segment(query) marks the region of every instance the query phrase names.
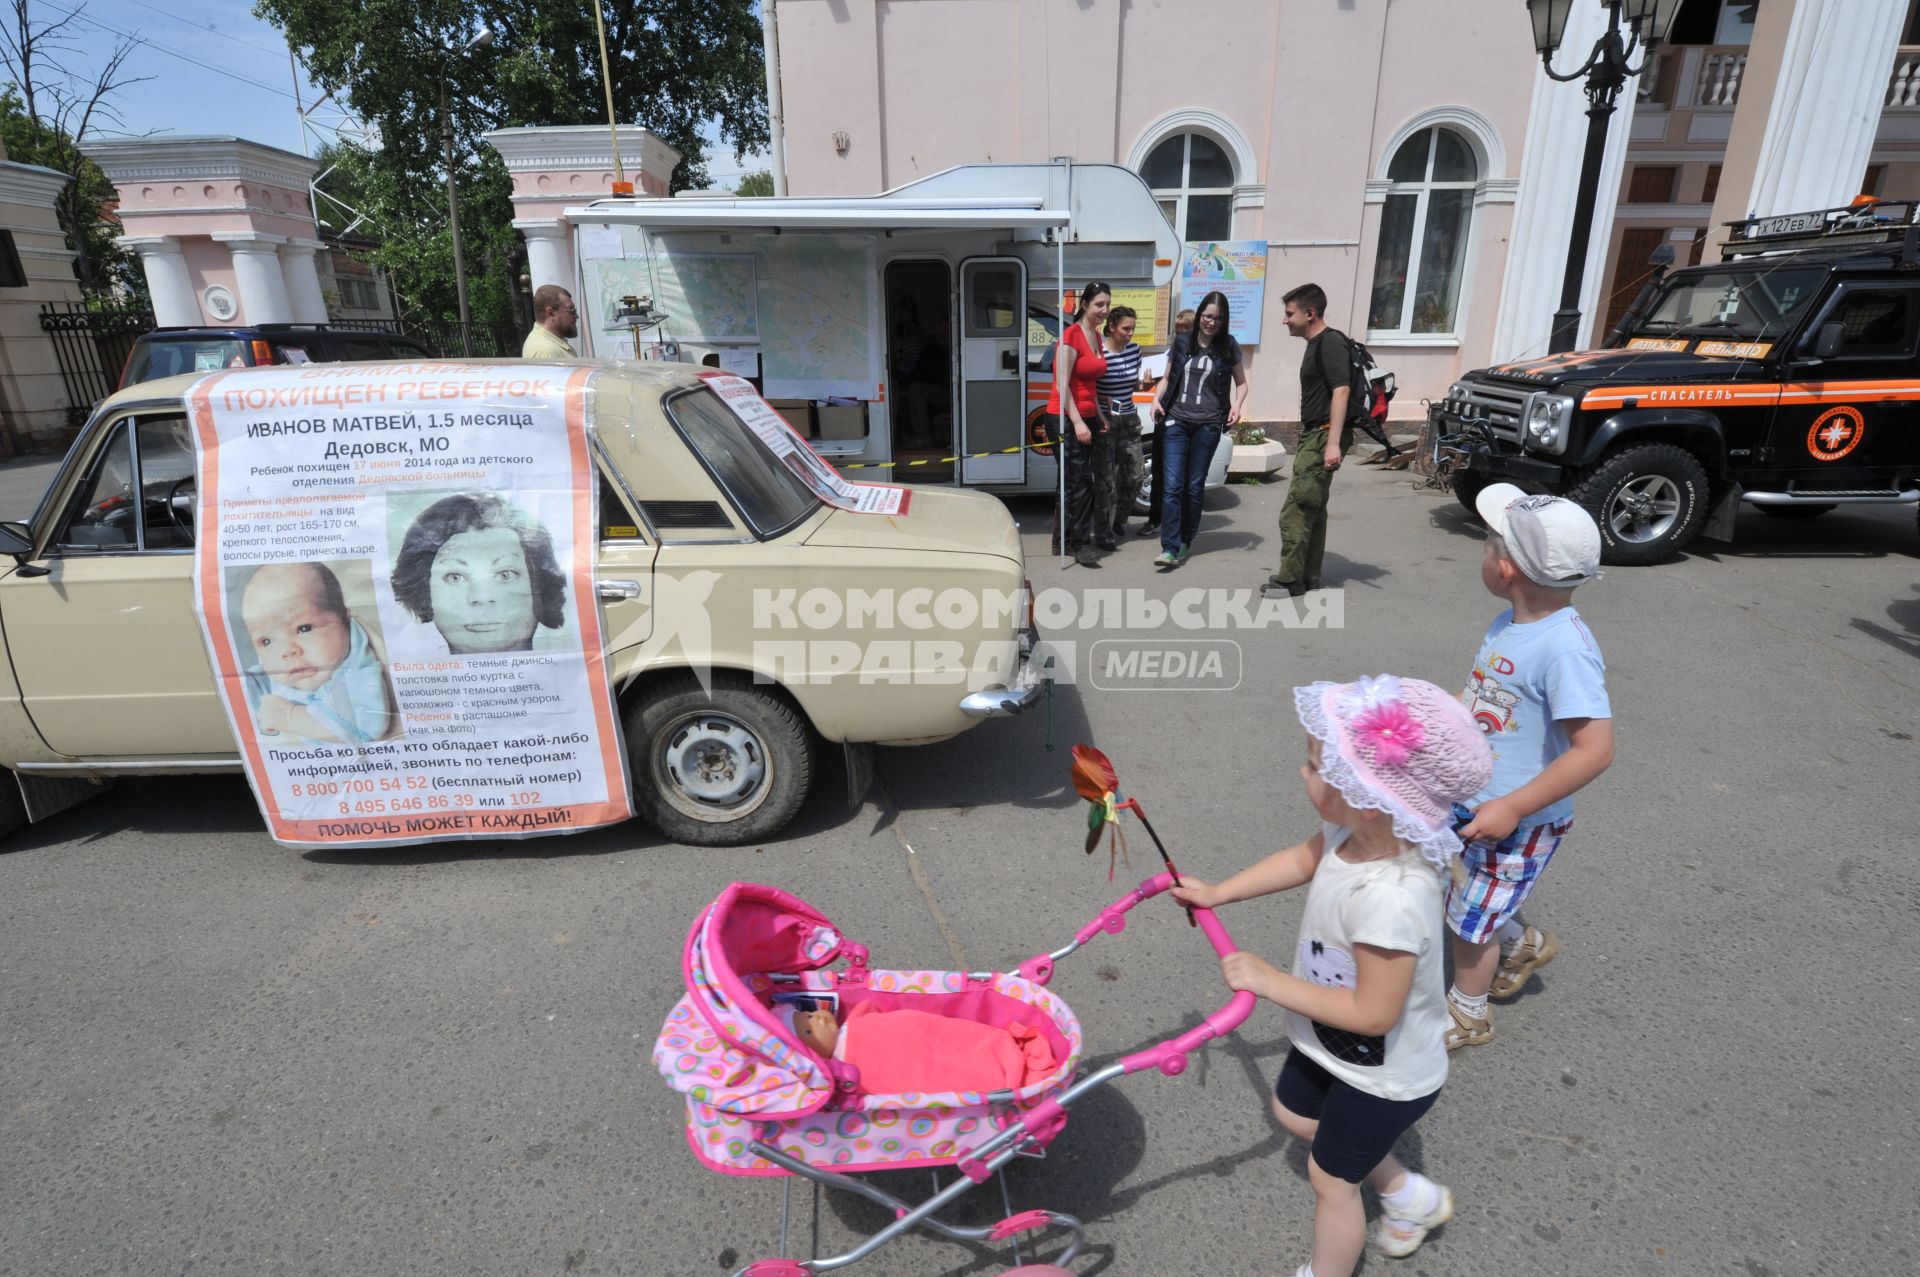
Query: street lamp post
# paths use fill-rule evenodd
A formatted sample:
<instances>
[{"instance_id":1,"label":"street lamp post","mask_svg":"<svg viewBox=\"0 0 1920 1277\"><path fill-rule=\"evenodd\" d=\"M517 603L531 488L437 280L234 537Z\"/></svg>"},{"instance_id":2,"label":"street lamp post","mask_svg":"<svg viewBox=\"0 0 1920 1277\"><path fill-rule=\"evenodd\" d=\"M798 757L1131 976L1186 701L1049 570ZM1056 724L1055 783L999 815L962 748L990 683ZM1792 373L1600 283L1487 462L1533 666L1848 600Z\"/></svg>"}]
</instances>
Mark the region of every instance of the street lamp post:
<instances>
[{"instance_id":1,"label":"street lamp post","mask_svg":"<svg viewBox=\"0 0 1920 1277\"><path fill-rule=\"evenodd\" d=\"M1554 72L1551 61L1561 42L1573 0L1525 0L1545 74L1558 83L1586 77L1588 127L1565 271L1560 309L1555 313L1548 352L1561 353L1574 349L1580 321L1580 301L1593 216L1610 119L1621 89L1648 67L1644 56L1639 66L1632 65L1633 54L1643 47L1648 50L1666 37L1682 0L1597 0L1608 9L1608 30L1598 39L1582 67L1564 74Z\"/></svg>"},{"instance_id":2,"label":"street lamp post","mask_svg":"<svg viewBox=\"0 0 1920 1277\"><path fill-rule=\"evenodd\" d=\"M462 355L471 357L470 313L460 227L454 153L454 132L450 107L448 79L444 68L440 80L440 101L443 147L446 172L449 217L455 277ZM492 43L493 35L490 29L483 27L458 50L463 55Z\"/></svg>"}]
</instances>

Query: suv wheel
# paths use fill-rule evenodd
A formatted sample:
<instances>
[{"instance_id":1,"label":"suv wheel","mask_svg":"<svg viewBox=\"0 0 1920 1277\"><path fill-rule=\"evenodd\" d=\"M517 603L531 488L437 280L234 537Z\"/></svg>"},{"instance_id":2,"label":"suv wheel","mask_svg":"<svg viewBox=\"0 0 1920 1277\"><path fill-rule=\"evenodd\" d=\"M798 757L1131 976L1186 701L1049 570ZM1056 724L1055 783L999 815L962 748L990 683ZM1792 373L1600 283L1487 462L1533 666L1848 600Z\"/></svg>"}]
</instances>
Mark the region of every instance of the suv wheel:
<instances>
[{"instance_id":1,"label":"suv wheel","mask_svg":"<svg viewBox=\"0 0 1920 1277\"><path fill-rule=\"evenodd\" d=\"M1697 535L1708 508L1710 487L1705 470L1694 456L1676 445L1650 444L1625 449L1606 458L1566 494L1593 514L1602 535L1602 561L1620 565L1641 565L1657 562L1678 552Z\"/></svg>"},{"instance_id":2,"label":"suv wheel","mask_svg":"<svg viewBox=\"0 0 1920 1277\"><path fill-rule=\"evenodd\" d=\"M1454 495L1469 512L1477 514L1475 502L1477 497L1492 481L1487 475L1465 470L1456 472L1449 478L1449 485Z\"/></svg>"},{"instance_id":3,"label":"suv wheel","mask_svg":"<svg viewBox=\"0 0 1920 1277\"><path fill-rule=\"evenodd\" d=\"M693 846L734 846L765 839L782 829L798 811L810 788L814 756L813 733L802 715L775 693L736 674L715 673L710 697L691 674L676 675L655 685L626 714L626 742L637 810L647 823L668 837Z\"/></svg>"}]
</instances>

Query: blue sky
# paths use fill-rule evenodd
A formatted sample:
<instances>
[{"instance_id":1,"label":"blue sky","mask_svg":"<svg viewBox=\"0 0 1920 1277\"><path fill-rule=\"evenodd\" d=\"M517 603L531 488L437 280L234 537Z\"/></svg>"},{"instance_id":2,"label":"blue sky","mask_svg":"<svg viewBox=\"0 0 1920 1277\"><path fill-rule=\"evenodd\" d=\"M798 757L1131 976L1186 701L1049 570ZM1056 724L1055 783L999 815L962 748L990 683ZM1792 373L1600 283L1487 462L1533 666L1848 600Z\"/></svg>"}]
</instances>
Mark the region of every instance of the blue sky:
<instances>
[{"instance_id":1,"label":"blue sky","mask_svg":"<svg viewBox=\"0 0 1920 1277\"><path fill-rule=\"evenodd\" d=\"M77 10L82 15L67 28L80 52L62 58L77 75L93 73L116 41L137 34L143 42L125 62L125 75L152 77L123 89L114 100L123 127L105 132L234 135L291 151L311 152L312 144L299 125L298 102L311 106L319 95L290 63L287 48L277 29L252 15L252 0L87 0L31 0L35 22L50 22ZM729 185L739 170L764 167L764 163L735 164L730 150L713 147L710 170L717 185Z\"/></svg>"}]
</instances>

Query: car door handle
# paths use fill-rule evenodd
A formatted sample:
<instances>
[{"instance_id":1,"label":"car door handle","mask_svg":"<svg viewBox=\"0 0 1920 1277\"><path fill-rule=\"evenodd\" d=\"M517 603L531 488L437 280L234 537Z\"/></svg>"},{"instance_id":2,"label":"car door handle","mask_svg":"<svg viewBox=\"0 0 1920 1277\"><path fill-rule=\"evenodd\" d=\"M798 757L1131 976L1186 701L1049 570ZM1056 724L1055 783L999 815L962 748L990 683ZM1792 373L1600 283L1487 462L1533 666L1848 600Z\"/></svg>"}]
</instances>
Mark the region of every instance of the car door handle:
<instances>
[{"instance_id":1,"label":"car door handle","mask_svg":"<svg viewBox=\"0 0 1920 1277\"><path fill-rule=\"evenodd\" d=\"M628 600L640 598L643 593L641 583L635 580L621 579L600 579L596 584L598 596L603 600Z\"/></svg>"}]
</instances>

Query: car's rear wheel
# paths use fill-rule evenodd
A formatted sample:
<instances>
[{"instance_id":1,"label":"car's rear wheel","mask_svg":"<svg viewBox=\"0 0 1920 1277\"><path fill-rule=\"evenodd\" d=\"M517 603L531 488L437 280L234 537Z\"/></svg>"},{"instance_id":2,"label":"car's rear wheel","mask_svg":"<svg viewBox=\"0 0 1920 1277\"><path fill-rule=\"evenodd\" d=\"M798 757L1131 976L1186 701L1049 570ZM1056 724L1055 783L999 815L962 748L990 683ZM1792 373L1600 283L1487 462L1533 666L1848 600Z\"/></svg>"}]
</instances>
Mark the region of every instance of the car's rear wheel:
<instances>
[{"instance_id":1,"label":"car's rear wheel","mask_svg":"<svg viewBox=\"0 0 1920 1277\"><path fill-rule=\"evenodd\" d=\"M1449 485L1454 495L1468 511L1477 513L1475 501L1480 492L1490 485L1492 479L1487 475L1471 471L1457 471L1449 478Z\"/></svg>"},{"instance_id":2,"label":"car's rear wheel","mask_svg":"<svg viewBox=\"0 0 1920 1277\"><path fill-rule=\"evenodd\" d=\"M1809 519L1828 513L1837 508L1834 504L1793 504L1789 505L1762 505L1758 507L1762 513L1770 517L1781 519Z\"/></svg>"},{"instance_id":3,"label":"car's rear wheel","mask_svg":"<svg viewBox=\"0 0 1920 1277\"><path fill-rule=\"evenodd\" d=\"M636 806L642 819L669 838L695 846L736 846L773 836L793 818L809 792L814 762L814 734L802 715L770 688L757 686L738 674L715 673L710 695L691 674L675 675L651 687L626 714L626 738Z\"/></svg>"},{"instance_id":4,"label":"car's rear wheel","mask_svg":"<svg viewBox=\"0 0 1920 1277\"><path fill-rule=\"evenodd\" d=\"M27 822L27 811L18 778L11 770L0 768L0 841L5 839Z\"/></svg>"},{"instance_id":5,"label":"car's rear wheel","mask_svg":"<svg viewBox=\"0 0 1920 1277\"><path fill-rule=\"evenodd\" d=\"M1707 512L1711 488L1704 468L1690 452L1672 444L1648 444L1625 449L1607 457L1566 494L1592 513L1602 536L1602 560L1607 563L1628 566L1655 563L1680 551L1697 535Z\"/></svg>"}]
</instances>

